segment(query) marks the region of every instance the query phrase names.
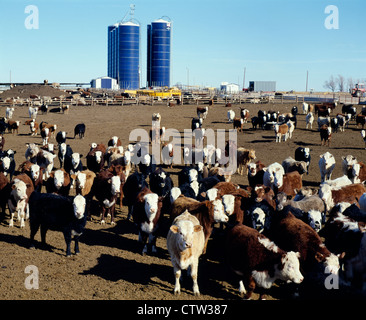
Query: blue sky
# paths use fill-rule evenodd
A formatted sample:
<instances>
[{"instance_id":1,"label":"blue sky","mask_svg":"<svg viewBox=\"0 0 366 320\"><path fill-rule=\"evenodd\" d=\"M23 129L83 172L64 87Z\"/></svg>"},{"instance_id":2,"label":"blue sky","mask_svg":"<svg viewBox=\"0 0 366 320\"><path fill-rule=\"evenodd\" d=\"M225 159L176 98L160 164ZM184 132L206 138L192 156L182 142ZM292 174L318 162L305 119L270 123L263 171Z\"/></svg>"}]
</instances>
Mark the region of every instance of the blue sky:
<instances>
[{"instance_id":1,"label":"blue sky","mask_svg":"<svg viewBox=\"0 0 366 320\"><path fill-rule=\"evenodd\" d=\"M212 0L129 0L0 0L0 82L8 82L11 69L12 82L42 82L45 78L52 82L89 82L92 78L107 75L107 26L118 22L128 13L130 4L135 4L135 17L141 24L141 55L142 85L146 84L146 24L166 15L173 21L171 83L187 84L189 72L189 84L218 87L222 81L243 84L244 67L246 70L246 87L249 80L277 80L277 90L306 90L306 72L309 71L309 88L324 92L323 83L332 75L342 74L345 78L366 79L366 48L365 33L366 1L362 0L228 0L224 1ZM336 5L339 11L339 29L327 30L323 24L328 15L324 11L328 5ZM36 5L39 11L39 29L27 30L24 23L29 14L24 12L27 5Z\"/></svg>"}]
</instances>

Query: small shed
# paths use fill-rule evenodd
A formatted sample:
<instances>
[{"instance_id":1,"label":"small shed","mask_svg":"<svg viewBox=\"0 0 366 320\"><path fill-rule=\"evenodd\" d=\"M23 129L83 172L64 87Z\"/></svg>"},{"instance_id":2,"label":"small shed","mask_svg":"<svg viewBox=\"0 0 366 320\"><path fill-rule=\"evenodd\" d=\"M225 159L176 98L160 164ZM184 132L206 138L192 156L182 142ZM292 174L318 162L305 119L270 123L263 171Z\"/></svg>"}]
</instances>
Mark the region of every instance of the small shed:
<instances>
[{"instance_id":1,"label":"small shed","mask_svg":"<svg viewBox=\"0 0 366 320\"><path fill-rule=\"evenodd\" d=\"M91 84L91 88L102 89L118 90L119 88L116 79L109 77L98 77L100 78L92 79L90 83Z\"/></svg>"}]
</instances>

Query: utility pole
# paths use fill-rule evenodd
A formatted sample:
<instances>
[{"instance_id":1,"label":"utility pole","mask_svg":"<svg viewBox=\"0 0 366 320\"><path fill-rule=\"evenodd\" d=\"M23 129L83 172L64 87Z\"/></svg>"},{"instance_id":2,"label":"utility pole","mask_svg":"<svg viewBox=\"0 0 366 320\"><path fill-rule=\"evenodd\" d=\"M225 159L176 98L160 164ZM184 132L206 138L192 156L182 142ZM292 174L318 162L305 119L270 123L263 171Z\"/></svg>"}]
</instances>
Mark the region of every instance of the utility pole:
<instances>
[{"instance_id":1,"label":"utility pole","mask_svg":"<svg viewBox=\"0 0 366 320\"><path fill-rule=\"evenodd\" d=\"M308 73L309 73L307 70L306 84L306 92L308 92Z\"/></svg>"},{"instance_id":2,"label":"utility pole","mask_svg":"<svg viewBox=\"0 0 366 320\"><path fill-rule=\"evenodd\" d=\"M243 85L243 90L245 88L245 84L246 70L246 66L244 69Z\"/></svg>"}]
</instances>

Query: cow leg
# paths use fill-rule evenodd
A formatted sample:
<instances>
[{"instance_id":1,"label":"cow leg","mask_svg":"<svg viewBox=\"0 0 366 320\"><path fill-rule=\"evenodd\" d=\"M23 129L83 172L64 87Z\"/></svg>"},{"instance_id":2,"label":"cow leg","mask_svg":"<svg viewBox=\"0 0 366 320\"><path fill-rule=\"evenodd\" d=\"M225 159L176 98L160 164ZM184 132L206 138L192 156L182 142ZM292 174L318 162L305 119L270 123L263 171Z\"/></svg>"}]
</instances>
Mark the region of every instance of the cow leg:
<instances>
[{"instance_id":1,"label":"cow leg","mask_svg":"<svg viewBox=\"0 0 366 320\"><path fill-rule=\"evenodd\" d=\"M102 208L101 212L102 210L100 217L101 215L101 219L100 223L103 224L105 223L104 217L105 219L105 214L106 210L104 206L102 204Z\"/></svg>"},{"instance_id":2,"label":"cow leg","mask_svg":"<svg viewBox=\"0 0 366 320\"><path fill-rule=\"evenodd\" d=\"M247 278L247 281L244 281L247 283L247 287L248 289L246 295L245 294L244 299L248 299L247 300L251 299L252 294L255 288L255 282L252 276L250 276L248 280Z\"/></svg>"},{"instance_id":3,"label":"cow leg","mask_svg":"<svg viewBox=\"0 0 366 320\"><path fill-rule=\"evenodd\" d=\"M77 235L75 237L74 235L74 240L75 244L74 249L76 255L80 253L79 248L79 237L81 236Z\"/></svg>"},{"instance_id":4,"label":"cow leg","mask_svg":"<svg viewBox=\"0 0 366 320\"><path fill-rule=\"evenodd\" d=\"M113 205L110 209L111 221L111 225L115 225L114 219L115 209L115 205Z\"/></svg>"},{"instance_id":5,"label":"cow leg","mask_svg":"<svg viewBox=\"0 0 366 320\"><path fill-rule=\"evenodd\" d=\"M174 267L175 281L174 293L175 295L180 294L180 287L181 289L180 285L181 269L179 267L175 266L172 267Z\"/></svg>"},{"instance_id":6,"label":"cow leg","mask_svg":"<svg viewBox=\"0 0 366 320\"><path fill-rule=\"evenodd\" d=\"M130 205L128 207L128 213L127 220L131 220L132 213L133 209L133 207L134 206Z\"/></svg>"},{"instance_id":7,"label":"cow leg","mask_svg":"<svg viewBox=\"0 0 366 320\"><path fill-rule=\"evenodd\" d=\"M43 247L47 247L46 239L46 235L47 231L48 230L46 226L42 225L41 226L40 230L41 232L41 242Z\"/></svg>"},{"instance_id":8,"label":"cow leg","mask_svg":"<svg viewBox=\"0 0 366 320\"><path fill-rule=\"evenodd\" d=\"M30 248L35 248L34 242L34 238L36 234L38 231L40 224L37 222L32 222L30 226Z\"/></svg>"},{"instance_id":9,"label":"cow leg","mask_svg":"<svg viewBox=\"0 0 366 320\"><path fill-rule=\"evenodd\" d=\"M193 281L193 292L195 296L199 296L200 294L197 280L198 272L198 259L192 263L191 268L191 277Z\"/></svg>"},{"instance_id":10,"label":"cow leg","mask_svg":"<svg viewBox=\"0 0 366 320\"><path fill-rule=\"evenodd\" d=\"M64 237L66 244L66 256L69 257L71 256L71 238L72 240L71 234L71 230L69 231L64 231Z\"/></svg>"},{"instance_id":11,"label":"cow leg","mask_svg":"<svg viewBox=\"0 0 366 320\"><path fill-rule=\"evenodd\" d=\"M157 253L156 242L156 235L154 233L150 233L149 236L149 244L151 245L151 249L152 253L155 253L153 254Z\"/></svg>"},{"instance_id":12,"label":"cow leg","mask_svg":"<svg viewBox=\"0 0 366 320\"><path fill-rule=\"evenodd\" d=\"M143 247L142 254L143 255L145 255L146 254L148 250L147 245L147 241L148 237L147 233L144 232L140 230L139 233L139 242L141 242Z\"/></svg>"}]
</instances>

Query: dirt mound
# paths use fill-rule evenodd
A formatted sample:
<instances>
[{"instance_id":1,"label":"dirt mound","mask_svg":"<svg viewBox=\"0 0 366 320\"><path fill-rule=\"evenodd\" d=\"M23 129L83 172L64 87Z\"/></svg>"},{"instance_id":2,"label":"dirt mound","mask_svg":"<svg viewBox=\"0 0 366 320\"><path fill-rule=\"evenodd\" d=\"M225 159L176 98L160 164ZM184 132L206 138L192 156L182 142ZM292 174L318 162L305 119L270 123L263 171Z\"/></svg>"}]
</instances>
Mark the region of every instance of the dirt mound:
<instances>
[{"instance_id":1,"label":"dirt mound","mask_svg":"<svg viewBox=\"0 0 366 320\"><path fill-rule=\"evenodd\" d=\"M36 95L40 97L48 96L49 97L55 97L66 96L66 95L65 91L57 89L49 85L33 84L29 84L31 85L20 85L13 88L9 90L7 90L0 94L0 98L4 99L11 98L30 98L31 95Z\"/></svg>"}]
</instances>

